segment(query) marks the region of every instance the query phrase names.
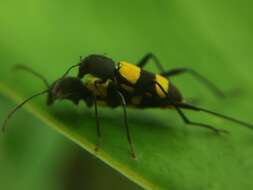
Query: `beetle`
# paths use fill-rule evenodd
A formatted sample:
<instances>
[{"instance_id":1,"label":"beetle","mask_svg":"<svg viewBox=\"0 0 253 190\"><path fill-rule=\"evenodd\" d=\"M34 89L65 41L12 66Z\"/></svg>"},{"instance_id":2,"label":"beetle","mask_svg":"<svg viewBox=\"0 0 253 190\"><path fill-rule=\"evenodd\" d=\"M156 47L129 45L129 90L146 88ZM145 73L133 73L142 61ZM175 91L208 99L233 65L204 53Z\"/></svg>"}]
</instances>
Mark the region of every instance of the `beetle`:
<instances>
[{"instance_id":1,"label":"beetle","mask_svg":"<svg viewBox=\"0 0 253 190\"><path fill-rule=\"evenodd\" d=\"M253 125L226 115L212 111L208 109L190 104L185 102L180 92L174 87L170 87L170 94L165 90L164 90L162 85L157 82L159 88L160 88L161 92L165 94L166 96L153 95L146 92L142 93L137 93L121 86L115 86L114 81L110 79L102 79L91 75L91 80L86 85L94 94L98 94L102 97L105 93L107 98L109 93L115 90L119 91L123 94L122 102L125 98L126 106L138 108L171 108L176 110L179 115L185 123L190 125L207 128L218 134L221 133L228 133L227 130L218 129L208 124L196 122L191 121L185 114L181 109L186 109L199 112L203 112L223 119L228 120L248 128L253 129ZM222 94L222 97L226 97L223 93L219 93ZM101 81L105 81L102 84ZM108 85L110 87L108 90ZM91 74L86 73L89 75Z\"/></svg>"},{"instance_id":2,"label":"beetle","mask_svg":"<svg viewBox=\"0 0 253 190\"><path fill-rule=\"evenodd\" d=\"M158 99L159 100L165 98L165 101L169 101L173 104L184 101L181 93L172 83L168 78L174 76L185 73L190 73L194 77L200 82L204 84L214 95L224 98L225 96L223 92L211 82L203 76L197 72L191 69L187 68L177 68L166 71L164 69L155 55L150 52L139 61L137 65L132 64L126 61L120 61L117 63L110 58L103 55L92 54L84 58L81 58L79 63L71 67L66 73L67 74L71 69L75 67L79 67L78 78L83 78L85 75L90 74L101 79L96 81L95 86L97 87L104 83L108 80L112 81L115 87L119 92L126 91L128 95L126 96L132 95L130 97L135 95L146 96L150 96L153 100ZM160 71L160 74L153 73L143 69L143 68L152 58ZM176 107L174 106L181 117L186 123L206 127L205 125L190 122L185 115L178 106Z\"/></svg>"},{"instance_id":3,"label":"beetle","mask_svg":"<svg viewBox=\"0 0 253 190\"><path fill-rule=\"evenodd\" d=\"M97 134L98 138L95 151L98 151L101 135L99 123L97 106L99 102L109 107L114 108L122 105L124 112L124 121L127 133L127 137L130 147L132 158L136 157L128 126L126 107L129 106L137 108L175 108L185 123L210 129L216 133L222 132L227 133L228 131L220 129L217 129L210 125L191 121L184 114L181 109L187 109L195 111L201 111L236 123L249 128L253 129L251 124L236 119L198 106L191 105L183 101L181 94L180 95L181 98L176 101L170 97L151 96L148 94L136 94L131 92L124 88L117 88L112 80L108 79L103 83L99 82L103 79L90 75L90 78L84 82L79 79L81 78L66 76L69 70L61 77L50 85L42 75L23 65L15 67L29 72L42 79L45 84L47 89L28 98L18 105L9 113L4 122L2 130L4 130L10 117L27 102L36 97L47 93L47 104L52 105L57 100L64 99L72 101L76 105L82 100L90 107L94 105L96 118ZM166 94L162 87L162 91ZM98 81L99 85L97 87Z\"/></svg>"},{"instance_id":4,"label":"beetle","mask_svg":"<svg viewBox=\"0 0 253 190\"><path fill-rule=\"evenodd\" d=\"M122 93L123 92L126 97L123 96L122 99L128 97L132 98L136 96L145 97L150 97L152 101L149 101L149 106L153 103L156 107L158 101L161 105L159 106L167 106L169 102L177 111L185 123L209 128L215 131L217 130L203 124L193 122L192 123L180 109L179 102L181 106L182 104L183 98L181 93L172 83L168 78L174 76L185 73L189 73L211 90L216 96L221 97L225 97L224 93L217 87L211 82L203 76L191 69L187 68L176 68L171 70L165 71L164 69L155 55L150 52L139 61L137 65L132 64L126 61L120 61L117 63L110 58L103 55L92 54L84 58L81 58L79 63L71 67L65 74L66 75L71 69L75 67L79 67L78 78L82 78L86 75L91 75L98 78L95 82L94 86L97 88L102 85L103 86L106 82L111 81L114 85L114 89ZM147 71L142 68L152 59L161 72L158 74ZM95 88L94 92L98 90Z\"/></svg>"},{"instance_id":5,"label":"beetle","mask_svg":"<svg viewBox=\"0 0 253 190\"><path fill-rule=\"evenodd\" d=\"M114 84L114 89L124 94L122 95L122 101L126 102L130 102L130 104L137 104L138 107L159 107L174 108L185 123L191 125L207 128L217 133L222 132L228 132L225 130L219 130L210 125L191 121L181 109L188 109L196 111L200 111L220 117L234 122L249 128L252 129L252 124L247 123L204 108L198 107L185 103L181 93L172 83L168 78L174 76L185 73L189 73L199 81L203 83L215 96L222 98L226 97L224 93L209 80L194 70L187 68L177 68L165 71L156 56L152 53L148 53L139 61L137 65L132 64L126 61L122 61L116 62L112 59L103 55L93 54L83 58L81 56L80 62L72 67L64 74L67 74L73 67L79 67L78 78L82 78L86 75L91 75L98 78L94 83L95 88L93 93L97 93L100 85L102 86L109 81ZM143 68L152 58L160 71L159 75L145 70ZM134 98L134 101L125 101L125 98L130 98ZM135 96L144 99L141 101L137 99L137 103L135 101Z\"/></svg>"}]
</instances>

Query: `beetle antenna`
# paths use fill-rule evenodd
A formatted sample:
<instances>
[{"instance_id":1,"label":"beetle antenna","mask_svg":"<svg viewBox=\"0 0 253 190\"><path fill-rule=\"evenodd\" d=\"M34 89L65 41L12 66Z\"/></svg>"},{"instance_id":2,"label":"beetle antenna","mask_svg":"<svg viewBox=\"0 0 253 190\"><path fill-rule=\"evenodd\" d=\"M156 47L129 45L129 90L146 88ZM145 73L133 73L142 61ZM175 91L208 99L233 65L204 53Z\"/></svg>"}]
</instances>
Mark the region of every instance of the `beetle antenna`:
<instances>
[{"instance_id":1,"label":"beetle antenna","mask_svg":"<svg viewBox=\"0 0 253 190\"><path fill-rule=\"evenodd\" d=\"M67 69L67 70L62 77L62 78L66 77L67 74L74 68L80 66L80 63L79 63L77 64L72 66ZM80 62L82 61L83 57L82 56L78 57L80 58Z\"/></svg>"},{"instance_id":2,"label":"beetle antenna","mask_svg":"<svg viewBox=\"0 0 253 190\"><path fill-rule=\"evenodd\" d=\"M49 86L49 83L45 77L39 73L30 68L26 66L21 64L18 64L14 66L13 69L18 70L23 70L28 72L39 78L43 81L47 88L49 88L50 84Z\"/></svg>"},{"instance_id":3,"label":"beetle antenna","mask_svg":"<svg viewBox=\"0 0 253 190\"><path fill-rule=\"evenodd\" d=\"M73 65L67 69L67 71L63 74L62 78L63 78L74 68L79 66L81 64L79 63L75 65Z\"/></svg>"},{"instance_id":4,"label":"beetle antenna","mask_svg":"<svg viewBox=\"0 0 253 190\"><path fill-rule=\"evenodd\" d=\"M199 107L184 103L178 103L174 105L177 107L193 110L196 111L201 111L217 117L225 119L238 124L242 126L246 127L253 130L253 124L250 124L240 120L234 118L229 116L223 115L223 114L212 111L205 108Z\"/></svg>"},{"instance_id":5,"label":"beetle antenna","mask_svg":"<svg viewBox=\"0 0 253 190\"><path fill-rule=\"evenodd\" d=\"M4 133L7 125L7 123L9 120L17 110L18 110L26 103L34 98L44 94L48 92L48 88L47 90L45 90L39 93L33 95L22 102L18 105L9 113L4 121L3 125L2 126L2 130Z\"/></svg>"}]
</instances>

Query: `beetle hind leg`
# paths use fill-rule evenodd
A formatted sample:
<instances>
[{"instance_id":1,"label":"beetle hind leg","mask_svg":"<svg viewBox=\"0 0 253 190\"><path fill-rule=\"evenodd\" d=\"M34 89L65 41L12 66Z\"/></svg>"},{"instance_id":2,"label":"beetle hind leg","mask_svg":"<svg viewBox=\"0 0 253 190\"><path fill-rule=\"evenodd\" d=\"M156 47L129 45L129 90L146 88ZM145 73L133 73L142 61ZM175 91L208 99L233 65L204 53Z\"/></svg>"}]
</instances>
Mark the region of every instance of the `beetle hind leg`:
<instances>
[{"instance_id":1,"label":"beetle hind leg","mask_svg":"<svg viewBox=\"0 0 253 190\"><path fill-rule=\"evenodd\" d=\"M226 133L230 133L226 130L220 129L218 129L210 125L201 123L195 122L190 121L188 118L182 111L179 107L175 106L175 108L180 116L184 122L185 123L189 125L201 127L211 130L215 133L217 134Z\"/></svg>"}]
</instances>

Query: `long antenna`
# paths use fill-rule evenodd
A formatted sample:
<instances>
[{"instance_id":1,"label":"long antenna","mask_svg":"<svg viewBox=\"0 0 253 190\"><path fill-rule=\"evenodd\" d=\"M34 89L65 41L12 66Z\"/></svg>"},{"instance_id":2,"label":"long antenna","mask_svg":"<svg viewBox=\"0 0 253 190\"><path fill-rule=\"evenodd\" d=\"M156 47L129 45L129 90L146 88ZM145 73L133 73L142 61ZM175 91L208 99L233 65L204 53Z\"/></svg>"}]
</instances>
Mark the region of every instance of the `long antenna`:
<instances>
[{"instance_id":1,"label":"long antenna","mask_svg":"<svg viewBox=\"0 0 253 190\"><path fill-rule=\"evenodd\" d=\"M4 121L2 128L2 131L5 132L6 126L8 121L18 109L19 109L26 103L32 99L39 96L44 94L48 92L48 90L49 89L45 90L39 93L33 95L22 102L18 105L9 113Z\"/></svg>"},{"instance_id":2,"label":"long antenna","mask_svg":"<svg viewBox=\"0 0 253 190\"><path fill-rule=\"evenodd\" d=\"M68 68L66 72L63 74L62 78L63 78L74 68L79 66L81 64L79 63L77 64L72 66Z\"/></svg>"},{"instance_id":3,"label":"long antenna","mask_svg":"<svg viewBox=\"0 0 253 190\"><path fill-rule=\"evenodd\" d=\"M21 64L16 64L18 65L15 65L13 69L18 70L23 70L28 72L39 78L43 81L47 88L51 87L50 86L50 85L46 78L41 74L26 66Z\"/></svg>"},{"instance_id":4,"label":"long antenna","mask_svg":"<svg viewBox=\"0 0 253 190\"><path fill-rule=\"evenodd\" d=\"M211 111L205 108L195 106L185 103L179 103L175 104L175 106L183 108L197 111L201 111L207 113L230 121L236 123L240 125L248 128L253 130L253 124L248 123L234 118L229 116L224 115L213 111Z\"/></svg>"},{"instance_id":5,"label":"long antenna","mask_svg":"<svg viewBox=\"0 0 253 190\"><path fill-rule=\"evenodd\" d=\"M65 72L61 78L63 78L74 68L80 66L80 63L82 60L82 56L80 56L80 61L79 63L68 68L66 72Z\"/></svg>"}]
</instances>

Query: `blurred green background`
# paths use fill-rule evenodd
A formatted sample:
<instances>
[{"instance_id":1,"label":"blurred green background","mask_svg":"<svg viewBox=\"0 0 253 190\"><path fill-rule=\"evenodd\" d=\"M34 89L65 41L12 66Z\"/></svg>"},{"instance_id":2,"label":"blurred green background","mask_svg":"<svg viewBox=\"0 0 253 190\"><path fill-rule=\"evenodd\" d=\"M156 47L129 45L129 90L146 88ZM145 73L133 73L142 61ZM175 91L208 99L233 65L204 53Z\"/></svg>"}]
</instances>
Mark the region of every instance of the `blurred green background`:
<instances>
[{"instance_id":1,"label":"blurred green background","mask_svg":"<svg viewBox=\"0 0 253 190\"><path fill-rule=\"evenodd\" d=\"M253 121L251 112L252 108L253 82L252 78L253 46L252 1L246 0L168 1L163 0L129 1L118 1L78 0L72 1L46 0L0 1L0 93L5 94L5 85L23 98L43 89L43 84L24 73L13 73L10 68L17 63L23 63L41 72L52 82L70 66L78 62L79 57L94 53L105 54L117 60L126 60L135 63L147 52L154 52L166 68L185 66L190 67L205 75L225 91L236 88L242 95L224 100L216 100L205 88L186 75L172 81L183 91L186 98L200 97L201 104L214 110L232 115L247 121ZM102 109L102 121L105 135L103 145L105 152L161 189L248 189L252 188L253 166L252 134L247 130L214 118L188 113L194 120L208 122L218 127L229 128L231 135L219 139L206 131L185 127L175 113L156 110L139 111L129 110L130 121L139 159L137 162L130 161L126 142L122 140L125 134L117 127L121 122L121 110L113 111ZM125 189L136 189L140 188L56 132L46 127L44 123L34 118L24 110L20 111L10 123L8 133L0 137L0 189L61 189L110 189L111 187ZM88 127L82 130L88 141L95 142L95 124L92 110L76 108L70 104L57 104L52 108L45 108L45 97L34 101L38 107L67 125L82 125L81 120ZM6 114L15 104L5 96L0 96L0 116L1 122ZM68 112L64 113L65 109L76 113L72 115ZM80 115L80 109L85 111L85 116ZM147 69L155 69L152 63ZM151 123L153 127L145 127Z\"/></svg>"},{"instance_id":2,"label":"blurred green background","mask_svg":"<svg viewBox=\"0 0 253 190\"><path fill-rule=\"evenodd\" d=\"M112 185L116 189L141 189L126 178L111 169L100 161L91 156L85 151L60 135L44 126L38 119L32 118L29 114L22 110L17 116L12 124L13 129L10 129L5 137L1 137L0 142L0 189L17 190L17 189L26 190L40 190L47 189L51 190L96 189L111 189ZM3 118L3 113L12 108L13 104L7 99L2 96L0 100L1 106L0 110L1 116L1 121Z\"/></svg>"}]
</instances>

